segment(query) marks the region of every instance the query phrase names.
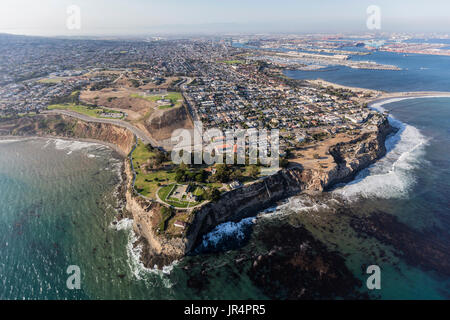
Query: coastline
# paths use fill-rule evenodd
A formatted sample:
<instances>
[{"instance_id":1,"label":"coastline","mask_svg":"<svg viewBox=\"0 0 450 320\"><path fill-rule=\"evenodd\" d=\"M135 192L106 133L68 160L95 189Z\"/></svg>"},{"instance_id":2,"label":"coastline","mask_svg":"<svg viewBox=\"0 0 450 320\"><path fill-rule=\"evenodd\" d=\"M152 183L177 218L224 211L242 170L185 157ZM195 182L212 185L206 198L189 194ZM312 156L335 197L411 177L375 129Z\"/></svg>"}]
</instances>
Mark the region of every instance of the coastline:
<instances>
[{"instance_id":1,"label":"coastline","mask_svg":"<svg viewBox=\"0 0 450 320\"><path fill-rule=\"evenodd\" d=\"M96 139L84 138L74 138L62 136L46 136L36 135L34 136L0 136L0 141L5 141L9 140L14 141L26 140L35 139L51 139L58 140L56 139L67 141L80 142L84 142L103 145L113 150L122 158L126 158L128 155L115 144L106 142L106 141Z\"/></svg>"},{"instance_id":2,"label":"coastline","mask_svg":"<svg viewBox=\"0 0 450 320\"><path fill-rule=\"evenodd\" d=\"M5 135L0 136L0 140L36 138L61 139L65 140L98 143L112 148L124 159L121 171L122 181L118 187L119 201L125 204L126 208L118 217L119 221L125 217L133 219L133 229L138 239L133 245L143 245L141 261L148 269L156 265L161 268L170 264L174 261L181 259L192 250L204 234L212 230L219 224L230 221L238 221L246 217L254 216L256 212L266 209L276 202L301 193L313 190L318 193L322 192L327 188L338 183L344 183L352 180L357 172L369 166L386 154L381 147L378 153L358 164L355 170L349 170L339 166L325 175L315 172L305 172L295 169L282 170L276 177L271 176L254 185L233 192L229 192L217 203L211 203L195 210L195 216L191 226L183 238L169 239L157 234L151 227L151 218L158 214L161 207L158 203L141 198L132 188L131 183L134 178L130 166L130 162L124 150L116 143L103 140L83 137L49 136L36 135L36 136ZM368 104L372 106L376 104L383 105L401 99L427 98L438 97L450 97L450 93L425 92L427 93L411 92L409 93L395 93L383 94L371 100ZM385 132L375 139L384 145L385 137L390 133ZM287 183L288 189L280 187ZM269 190L269 198L265 193Z\"/></svg>"},{"instance_id":3,"label":"coastline","mask_svg":"<svg viewBox=\"0 0 450 320\"><path fill-rule=\"evenodd\" d=\"M382 107L383 105L398 101L413 99L434 98L450 98L450 92L400 92L396 93L386 93L369 101L368 104L369 107L373 107L375 105Z\"/></svg>"}]
</instances>

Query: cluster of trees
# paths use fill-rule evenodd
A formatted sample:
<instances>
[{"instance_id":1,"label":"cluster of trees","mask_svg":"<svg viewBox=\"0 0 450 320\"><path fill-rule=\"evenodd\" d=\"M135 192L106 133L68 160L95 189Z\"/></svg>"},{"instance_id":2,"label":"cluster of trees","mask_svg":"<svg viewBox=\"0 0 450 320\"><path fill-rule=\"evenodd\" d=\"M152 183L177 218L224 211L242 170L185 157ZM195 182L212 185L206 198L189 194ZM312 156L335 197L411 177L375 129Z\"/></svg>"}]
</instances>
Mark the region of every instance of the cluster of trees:
<instances>
[{"instance_id":1,"label":"cluster of trees","mask_svg":"<svg viewBox=\"0 0 450 320\"><path fill-rule=\"evenodd\" d=\"M213 201L214 202L219 200L220 198L221 192L216 188L210 188L206 189L203 195L203 199L204 198L207 200Z\"/></svg>"},{"instance_id":2,"label":"cluster of trees","mask_svg":"<svg viewBox=\"0 0 450 320\"><path fill-rule=\"evenodd\" d=\"M176 169L175 174L175 179L178 183L191 182L196 181L194 182L202 183L206 182L208 175L206 171L202 169L189 169L186 164L182 163L181 163L179 167Z\"/></svg>"},{"instance_id":3,"label":"cluster of trees","mask_svg":"<svg viewBox=\"0 0 450 320\"><path fill-rule=\"evenodd\" d=\"M110 86L111 82L110 80L102 80L104 81L97 82L92 85L90 89L90 91L98 91Z\"/></svg>"},{"instance_id":4,"label":"cluster of trees","mask_svg":"<svg viewBox=\"0 0 450 320\"><path fill-rule=\"evenodd\" d=\"M322 140L328 136L328 133L324 132L319 132L321 133L314 133L312 136L314 140L319 141L317 140Z\"/></svg>"},{"instance_id":5,"label":"cluster of trees","mask_svg":"<svg viewBox=\"0 0 450 320\"><path fill-rule=\"evenodd\" d=\"M218 164L216 167L216 172L214 176L214 180L218 182L224 183L236 180L241 181L244 176L243 172L238 168L229 165L223 164ZM251 165L247 167L249 177L257 178L260 172L260 168L256 165Z\"/></svg>"},{"instance_id":6,"label":"cluster of trees","mask_svg":"<svg viewBox=\"0 0 450 320\"><path fill-rule=\"evenodd\" d=\"M215 167L216 171L215 174L209 177L209 175L207 171L201 168L189 168L186 164L182 163L175 171L176 174L175 179L178 183L193 182L203 183L208 182L216 182L225 183L236 180L243 182L242 181L245 175L241 168L235 166L224 164L217 164ZM260 173L260 169L258 165L249 165L246 170L248 175L252 178L257 178ZM286 166L288 165L284 163Z\"/></svg>"},{"instance_id":7,"label":"cluster of trees","mask_svg":"<svg viewBox=\"0 0 450 320\"><path fill-rule=\"evenodd\" d=\"M157 148L152 147L149 143L146 147L148 150L154 154L154 156L148 159L147 164L147 168L152 169L156 169L160 168L163 163L169 160L167 154L161 150Z\"/></svg>"},{"instance_id":8,"label":"cluster of trees","mask_svg":"<svg viewBox=\"0 0 450 320\"><path fill-rule=\"evenodd\" d=\"M334 95L342 99L345 98L349 99L347 98L355 97L356 95L355 93L350 90L341 88L338 88L334 89L333 87L329 86L325 89L325 92L330 95Z\"/></svg>"}]
</instances>

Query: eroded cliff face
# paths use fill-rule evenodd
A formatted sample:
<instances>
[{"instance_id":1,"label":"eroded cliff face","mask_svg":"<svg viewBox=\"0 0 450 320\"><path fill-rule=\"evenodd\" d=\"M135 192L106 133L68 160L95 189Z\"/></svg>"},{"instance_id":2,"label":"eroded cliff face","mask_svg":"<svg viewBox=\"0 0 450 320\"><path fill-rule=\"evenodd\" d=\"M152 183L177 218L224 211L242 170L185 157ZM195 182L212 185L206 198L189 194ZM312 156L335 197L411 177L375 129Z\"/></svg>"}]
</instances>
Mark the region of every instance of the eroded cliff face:
<instances>
[{"instance_id":1,"label":"eroded cliff face","mask_svg":"<svg viewBox=\"0 0 450 320\"><path fill-rule=\"evenodd\" d=\"M189 129L193 128L192 124L187 114L186 110L184 106L182 106L164 110L157 110L147 121L145 125L149 132L151 132L153 137L158 140L163 140L171 138L172 132L175 130L182 128Z\"/></svg>"},{"instance_id":2,"label":"eroded cliff face","mask_svg":"<svg viewBox=\"0 0 450 320\"><path fill-rule=\"evenodd\" d=\"M308 180L309 176L296 168L291 170L283 170L266 178L241 188L230 191L222 195L220 199L216 202L207 204L195 212L195 216L187 234L188 241L186 251L191 251L200 239L200 236L210 231L219 224L229 221L238 221L246 217L252 216L259 210L267 208L274 202L299 193L305 189L306 185L304 181Z\"/></svg>"},{"instance_id":3,"label":"eroded cliff face","mask_svg":"<svg viewBox=\"0 0 450 320\"><path fill-rule=\"evenodd\" d=\"M385 140L387 136L395 131L386 118L377 125L377 130L364 133L350 142L337 144L329 149L330 154L333 156L335 164L331 170L323 172L326 174L322 177L322 190L327 189L338 183L347 182L351 181L359 171L369 166L386 154Z\"/></svg>"},{"instance_id":4,"label":"eroded cliff face","mask_svg":"<svg viewBox=\"0 0 450 320\"><path fill-rule=\"evenodd\" d=\"M125 128L106 123L83 122L83 121L69 117L60 115L39 115L32 117L25 117L18 119L0 122L0 135L28 136L57 137L76 139L84 139L101 141L114 147L121 155L127 155L133 148L135 139L133 134Z\"/></svg>"},{"instance_id":5,"label":"eroded cliff face","mask_svg":"<svg viewBox=\"0 0 450 320\"><path fill-rule=\"evenodd\" d=\"M130 153L134 145L135 141L135 137L128 129L104 123L89 123L78 121L76 125L73 130L74 136L77 138L81 138L92 139L106 142L114 145L120 150L123 155L126 155Z\"/></svg>"},{"instance_id":6,"label":"eroded cliff face","mask_svg":"<svg viewBox=\"0 0 450 320\"><path fill-rule=\"evenodd\" d=\"M193 217L183 237L168 237L155 231L160 215L161 204L144 199L134 192L132 186L133 176L128 157L124 162L126 185L126 206L129 216L134 220L133 227L139 238L138 244L144 245L142 260L147 267L163 266L181 258L192 251L204 235L220 224L229 221L238 221L270 206L275 202L302 192L319 193L338 183L349 181L361 170L367 167L385 154L386 150L384 143L387 135L394 131L386 119L377 125L377 130L369 131L348 142L332 146L329 150L334 160L334 165L324 169L304 169L300 167L284 169L273 175L261 179L249 185L227 192L216 202L207 204L193 212ZM39 136L49 136L100 140L115 145L123 155L129 154L135 143L134 135L125 128L103 123L88 123L68 117L51 115L44 115L35 117L0 122L0 135Z\"/></svg>"},{"instance_id":7,"label":"eroded cliff face","mask_svg":"<svg viewBox=\"0 0 450 320\"><path fill-rule=\"evenodd\" d=\"M144 249L143 258L144 264L149 267L166 265L192 252L202 239L203 235L211 231L219 224L230 221L238 221L244 218L252 216L258 211L270 207L275 202L302 192L319 193L338 183L349 181L361 170L373 163L385 154L386 150L384 143L386 136L394 130L386 120L378 125L377 130L362 134L353 140L333 146L329 150L335 161L334 165L326 169L315 170L298 167L284 169L273 175L261 179L249 185L227 192L216 202L207 204L200 208L194 210L192 220L187 229L184 237L170 238L156 233L155 226L159 217L160 204L148 201L134 195L132 191L127 192L127 200L128 208L133 214L135 232L143 238Z\"/></svg>"},{"instance_id":8,"label":"eroded cliff face","mask_svg":"<svg viewBox=\"0 0 450 320\"><path fill-rule=\"evenodd\" d=\"M187 235L186 252L190 252L200 240L201 236L215 228L219 224L229 221L237 221L253 215L258 211L267 208L275 202L302 192L319 193L338 183L349 181L361 170L369 166L386 153L385 142L386 136L394 131L387 119L377 125L377 130L365 133L349 142L336 145L329 150L335 160L335 165L327 169L314 170L298 168L284 169L273 175L260 180L248 186L225 193L217 202L208 204L200 208L195 214L193 222L190 226Z\"/></svg>"},{"instance_id":9,"label":"eroded cliff face","mask_svg":"<svg viewBox=\"0 0 450 320\"><path fill-rule=\"evenodd\" d=\"M155 225L157 225L160 217L160 212L162 205L156 202L147 200L136 194L133 190L132 183L133 175L131 169L130 163L127 158L124 163L127 179L126 208L133 220L133 227L134 231L139 238L135 245L142 245L143 249L141 258L144 265L149 268L156 266L161 267L168 265L174 261L183 257L186 253L186 245L187 239L182 237L174 238L169 238L163 235L159 235L155 230Z\"/></svg>"}]
</instances>

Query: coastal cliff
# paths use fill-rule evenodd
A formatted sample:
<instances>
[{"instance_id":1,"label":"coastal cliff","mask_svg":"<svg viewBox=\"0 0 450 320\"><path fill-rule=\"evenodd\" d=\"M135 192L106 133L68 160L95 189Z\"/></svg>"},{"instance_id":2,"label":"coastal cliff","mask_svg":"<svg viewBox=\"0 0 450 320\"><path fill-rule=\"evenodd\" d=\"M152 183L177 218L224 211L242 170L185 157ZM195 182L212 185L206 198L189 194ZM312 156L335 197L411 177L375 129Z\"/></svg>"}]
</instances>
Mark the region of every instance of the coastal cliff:
<instances>
[{"instance_id":1,"label":"coastal cliff","mask_svg":"<svg viewBox=\"0 0 450 320\"><path fill-rule=\"evenodd\" d=\"M169 139L174 131L181 128L192 129L193 127L186 110L184 106L180 106L172 108L156 110L145 123L145 126L155 139L162 140Z\"/></svg>"},{"instance_id":2,"label":"coastal cliff","mask_svg":"<svg viewBox=\"0 0 450 320\"><path fill-rule=\"evenodd\" d=\"M23 117L16 119L4 121L0 122L0 136L11 136L32 137L36 136L45 137L91 140L100 141L114 148L117 152L123 156L127 155L132 149L134 145L135 137L128 129L106 123L86 122L68 116L60 115L38 115L31 117Z\"/></svg>"},{"instance_id":3,"label":"coastal cliff","mask_svg":"<svg viewBox=\"0 0 450 320\"><path fill-rule=\"evenodd\" d=\"M169 238L163 235L157 234L154 226L157 225L162 205L156 202L142 198L135 192L132 184L133 178L133 174L131 169L130 162L126 159L124 172L127 178L126 195L126 208L128 212L133 220L133 229L138 237L138 241L133 245L142 245L143 249L141 259L146 267L153 267L156 265L161 267L169 264L185 255L186 239L181 237L177 238Z\"/></svg>"},{"instance_id":4,"label":"coastal cliff","mask_svg":"<svg viewBox=\"0 0 450 320\"><path fill-rule=\"evenodd\" d=\"M223 194L218 201L208 203L192 212L191 218L182 236L170 237L164 234L159 234L156 227L160 218L162 205L158 202L143 198L133 188L134 177L129 159L125 158L123 176L125 182L124 188L127 212L120 216L128 216L133 219L133 228L138 237L137 245L143 245L142 260L146 267L164 266L189 254L201 240L203 235L213 230L217 225L229 221L236 221L255 215L256 212L269 207L277 201L305 192L314 194L327 190L337 183L348 182L361 170L369 166L386 153L385 142L386 136L394 131L385 117L374 130L363 132L350 141L339 143L329 148L329 152L335 161L331 167L316 169L305 169L298 165L278 171L276 174L262 178L250 184ZM33 117L26 117L0 123L0 135L60 137L93 140L98 140L115 146L116 150L123 155L129 154L135 143L135 136L125 128L103 123L88 123L68 117L57 115L42 115ZM183 213L179 211L175 215Z\"/></svg>"},{"instance_id":5,"label":"coastal cliff","mask_svg":"<svg viewBox=\"0 0 450 320\"><path fill-rule=\"evenodd\" d=\"M143 243L145 248L143 258L145 266L166 265L192 252L202 239L203 235L211 231L219 224L230 221L238 221L244 218L253 216L257 212L271 206L275 202L303 192L316 194L328 189L338 183L349 181L361 170L369 166L386 153L385 142L386 136L394 131L386 118L376 126L376 130L361 134L350 141L332 146L329 151L334 159L334 166L321 170L305 169L298 166L281 170L273 175L262 178L249 185L224 193L218 201L209 203L192 211L192 218L182 237L168 237L163 234L157 234L154 227L159 216L161 207L159 203L148 201L134 195L130 188L127 194L127 201L129 209L133 214L135 232L144 238Z\"/></svg>"},{"instance_id":6,"label":"coastal cliff","mask_svg":"<svg viewBox=\"0 0 450 320\"><path fill-rule=\"evenodd\" d=\"M394 131L386 118L377 127L377 131L364 133L350 142L337 144L329 150L335 161L334 168L315 170L295 167L281 170L276 174L264 178L248 186L225 193L217 202L207 204L195 212L195 217L187 235L187 243L186 252L190 252L200 239L201 235L209 232L221 223L228 221L237 221L253 215L257 211L267 208L275 202L302 192L318 193L331 188L334 184L350 181L361 170L369 166L386 153L385 142L386 136Z\"/></svg>"}]
</instances>

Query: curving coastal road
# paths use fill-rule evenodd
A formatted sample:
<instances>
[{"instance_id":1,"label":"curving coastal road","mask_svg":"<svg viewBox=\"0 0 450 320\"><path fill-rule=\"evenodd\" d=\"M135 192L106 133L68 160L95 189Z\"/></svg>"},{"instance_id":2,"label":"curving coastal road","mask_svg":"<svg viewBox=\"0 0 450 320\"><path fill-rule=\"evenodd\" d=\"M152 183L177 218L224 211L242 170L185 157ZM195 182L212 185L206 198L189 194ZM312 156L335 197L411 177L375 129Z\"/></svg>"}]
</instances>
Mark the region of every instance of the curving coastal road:
<instances>
[{"instance_id":1,"label":"curving coastal road","mask_svg":"<svg viewBox=\"0 0 450 320\"><path fill-rule=\"evenodd\" d=\"M146 144L150 144L154 147L159 147L157 141L150 137L142 130L125 121L117 119L95 118L89 116L66 110L48 110L41 113L48 114L58 114L67 116L79 119L86 122L106 123L116 125L128 129Z\"/></svg>"}]
</instances>

